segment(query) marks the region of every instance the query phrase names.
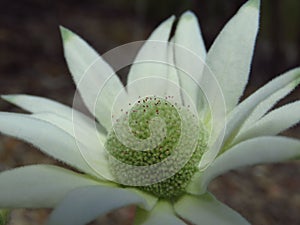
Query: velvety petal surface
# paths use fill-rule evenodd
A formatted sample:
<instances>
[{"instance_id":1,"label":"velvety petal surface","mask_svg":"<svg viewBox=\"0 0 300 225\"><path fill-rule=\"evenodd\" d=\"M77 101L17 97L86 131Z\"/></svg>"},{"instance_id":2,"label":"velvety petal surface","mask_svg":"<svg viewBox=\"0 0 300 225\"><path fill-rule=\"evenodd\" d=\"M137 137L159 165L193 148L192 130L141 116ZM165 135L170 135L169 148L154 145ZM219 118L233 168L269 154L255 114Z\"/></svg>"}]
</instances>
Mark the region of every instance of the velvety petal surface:
<instances>
[{"instance_id":1,"label":"velvety petal surface","mask_svg":"<svg viewBox=\"0 0 300 225\"><path fill-rule=\"evenodd\" d=\"M179 216L195 225L215 225L219 224L226 225L251 225L244 218L235 211L230 208L217 200L210 194L207 193L200 196L184 195L179 201L174 204L175 211Z\"/></svg>"},{"instance_id":2,"label":"velvety petal surface","mask_svg":"<svg viewBox=\"0 0 300 225\"><path fill-rule=\"evenodd\" d=\"M153 209L149 212L141 209L137 209L134 225L162 225L160 224L169 225L186 225L186 223L177 217L174 212L172 205L168 202L163 200L160 200Z\"/></svg>"},{"instance_id":3,"label":"velvety petal surface","mask_svg":"<svg viewBox=\"0 0 300 225\"><path fill-rule=\"evenodd\" d=\"M168 65L167 80L169 81L166 88L166 92L168 95L177 96L178 96L178 100L177 101L178 104L183 105L182 96L183 98L181 91L182 93L182 87L180 83L179 74L179 72L175 64L174 47L174 37L170 39L168 46Z\"/></svg>"},{"instance_id":4,"label":"velvety petal surface","mask_svg":"<svg viewBox=\"0 0 300 225\"><path fill-rule=\"evenodd\" d=\"M293 126L300 122L300 101L296 101L298 102L291 103L274 110L269 113L257 122L251 126L246 130L238 135L233 142L233 145L242 141L248 139L260 136L269 136L276 135Z\"/></svg>"},{"instance_id":5,"label":"velvety petal surface","mask_svg":"<svg viewBox=\"0 0 300 225\"><path fill-rule=\"evenodd\" d=\"M159 93L163 91L160 89L165 89L168 76L168 41L170 36L172 25L176 17L172 16L159 25L152 33L140 50L137 55L131 67L128 75L127 84L127 89L130 95L135 94L133 95L144 97L144 88L150 85L154 92ZM137 80L145 78L152 77L152 76L161 78L162 79L159 83L155 81L155 83L147 81L143 84L135 86L130 85Z\"/></svg>"},{"instance_id":6,"label":"velvety petal surface","mask_svg":"<svg viewBox=\"0 0 300 225\"><path fill-rule=\"evenodd\" d=\"M80 127L82 127L85 129L95 129L95 123L92 119L75 109L50 99L45 98L36 96L21 94L17 94L15 95L2 95L1 97L5 100L23 109L32 113L51 113L64 118L65 119L75 123ZM104 128L98 125L97 124L97 129L98 133L102 140L106 138L106 132Z\"/></svg>"},{"instance_id":7,"label":"velvety petal surface","mask_svg":"<svg viewBox=\"0 0 300 225\"><path fill-rule=\"evenodd\" d=\"M141 196L127 190L119 188L104 187L96 186L86 187L77 189L69 193L68 194L55 209L51 215L47 224L48 225L84 225L90 222L98 217L107 213L113 210L126 206L134 204L145 205L147 204L146 200Z\"/></svg>"},{"instance_id":8,"label":"velvety petal surface","mask_svg":"<svg viewBox=\"0 0 300 225\"><path fill-rule=\"evenodd\" d=\"M251 126L269 111L276 103L294 90L300 83L300 68L296 68L287 72L287 74L291 74L290 75L295 77L294 81L291 82L275 91L272 95L265 100L260 103L253 111L249 116L245 122L242 127L242 131L250 127L248 126ZM264 87L263 87L256 91L258 92L256 93L263 92ZM275 82L276 78L274 81Z\"/></svg>"},{"instance_id":9,"label":"velvety petal surface","mask_svg":"<svg viewBox=\"0 0 300 225\"><path fill-rule=\"evenodd\" d=\"M212 46L209 50L206 58L206 62L209 68L216 77L224 95L227 108L227 112L229 112L235 107L244 91L246 84L247 84L254 47L258 29L260 0L250 0L243 5L237 13L225 26L217 37ZM206 76L210 76L210 71L204 70L203 79L210 79Z\"/></svg>"},{"instance_id":10,"label":"velvety petal surface","mask_svg":"<svg viewBox=\"0 0 300 225\"><path fill-rule=\"evenodd\" d=\"M286 88L287 85L295 85L299 83L300 75L299 69L295 69L287 72L279 76L262 87L255 92L246 99L235 108L233 112L229 115L223 143L223 147L222 151L226 151L231 144L233 140L236 136L244 123L251 114L260 104L264 104L263 102L269 100L271 96L277 93Z\"/></svg>"},{"instance_id":11,"label":"velvety petal surface","mask_svg":"<svg viewBox=\"0 0 300 225\"><path fill-rule=\"evenodd\" d=\"M94 115L108 131L111 127L111 110L115 99L119 92L124 89L123 85L113 70L97 53L97 52L82 39L74 33L65 28L61 27L61 31L65 57L70 71L82 98L90 112Z\"/></svg>"},{"instance_id":12,"label":"velvety petal surface","mask_svg":"<svg viewBox=\"0 0 300 225\"><path fill-rule=\"evenodd\" d=\"M273 163L293 159L300 158L300 141L294 139L283 137L257 137L240 143L236 145L221 155L203 172L201 180L201 185L199 188L204 191L205 191L210 181L221 174L225 173L230 170L240 168L238 167L250 166L263 163Z\"/></svg>"},{"instance_id":13,"label":"velvety petal surface","mask_svg":"<svg viewBox=\"0 0 300 225\"><path fill-rule=\"evenodd\" d=\"M99 135L98 131L95 126L94 128L91 126L86 126L86 124L78 124L74 121L71 121L55 114L47 113L39 113L35 114L32 114L31 117L39 119L50 123L65 131L65 132L74 137L75 140L86 146L92 151L96 154L104 154L104 150L105 136L103 139L103 135Z\"/></svg>"},{"instance_id":14,"label":"velvety petal surface","mask_svg":"<svg viewBox=\"0 0 300 225\"><path fill-rule=\"evenodd\" d=\"M55 207L57 203L61 201L68 192L79 187L95 185L104 185L88 177L57 166L49 165L32 165L2 172L0 174L0 208L48 208Z\"/></svg>"},{"instance_id":15,"label":"velvety petal surface","mask_svg":"<svg viewBox=\"0 0 300 225\"><path fill-rule=\"evenodd\" d=\"M38 148L45 153L59 160L64 162L77 169L86 173L99 177L104 177L107 179L113 179L109 171L106 158L101 155L101 151L99 149L99 154L94 154L94 152L79 142L73 137L63 130L56 126L48 122L37 119L25 114L10 113L0 112L0 132L7 135L12 136L30 143Z\"/></svg>"},{"instance_id":16,"label":"velvety petal surface","mask_svg":"<svg viewBox=\"0 0 300 225\"><path fill-rule=\"evenodd\" d=\"M74 113L79 113L81 112L77 112L73 109L56 101L42 97L24 94L13 94L9 95L1 95L1 98L23 109L32 113L46 113L44 112L52 113L68 118L72 117L72 110L74 110Z\"/></svg>"},{"instance_id":17,"label":"velvety petal surface","mask_svg":"<svg viewBox=\"0 0 300 225\"><path fill-rule=\"evenodd\" d=\"M193 12L187 11L180 18L177 25L174 37L174 58L175 64L178 69L178 75L181 87L186 91L193 102L197 108L201 102L200 93L200 88L197 83L201 80L202 73L205 63L206 51L199 24L197 18ZM184 104L188 105L185 98L183 100Z\"/></svg>"}]
</instances>

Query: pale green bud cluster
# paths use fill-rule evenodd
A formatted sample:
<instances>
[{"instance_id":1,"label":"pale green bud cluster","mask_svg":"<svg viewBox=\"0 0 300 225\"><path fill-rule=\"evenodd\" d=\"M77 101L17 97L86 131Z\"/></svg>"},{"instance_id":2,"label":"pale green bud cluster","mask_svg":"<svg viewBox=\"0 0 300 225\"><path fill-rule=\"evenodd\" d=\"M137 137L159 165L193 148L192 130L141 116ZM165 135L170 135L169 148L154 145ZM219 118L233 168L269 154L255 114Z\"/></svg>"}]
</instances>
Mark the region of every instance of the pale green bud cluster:
<instances>
[{"instance_id":1,"label":"pale green bud cluster","mask_svg":"<svg viewBox=\"0 0 300 225\"><path fill-rule=\"evenodd\" d=\"M199 164L202 155L206 148L207 134L205 130L188 108L177 106L166 99L155 97L147 97L139 100L123 117L118 119L109 135L105 146L110 156L108 158L112 174L117 178L121 178L128 183L135 184L145 183L147 185L138 185L139 189L147 191L161 198L171 198L179 196L184 193L186 188L192 177L198 169L197 165ZM149 166L168 161L165 166L156 168L150 175L132 168L145 167L146 171ZM157 177L168 173L172 175L160 181L156 182ZM131 165L130 169L123 165ZM190 132L183 132L185 128ZM178 169L180 162L182 166Z\"/></svg>"}]
</instances>

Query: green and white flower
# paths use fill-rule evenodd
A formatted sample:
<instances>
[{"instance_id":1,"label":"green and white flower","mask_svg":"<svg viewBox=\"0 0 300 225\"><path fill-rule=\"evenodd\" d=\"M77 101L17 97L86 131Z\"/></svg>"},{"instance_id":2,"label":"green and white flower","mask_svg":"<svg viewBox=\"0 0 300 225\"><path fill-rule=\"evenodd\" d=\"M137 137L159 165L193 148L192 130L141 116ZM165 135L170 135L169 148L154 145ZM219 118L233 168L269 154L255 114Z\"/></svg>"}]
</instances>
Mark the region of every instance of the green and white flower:
<instances>
[{"instance_id":1,"label":"green and white flower","mask_svg":"<svg viewBox=\"0 0 300 225\"><path fill-rule=\"evenodd\" d=\"M300 68L293 69L277 77L240 103L239 101L247 84L259 21L259 0L249 0L225 26L207 53L203 42L199 25L196 16L191 12L186 12L179 19L174 36L170 37L174 20L174 16L159 25L142 47L130 69L126 89L122 84L112 68L88 44L75 34L65 28L61 28L66 61L81 97L96 121L74 109L51 100L40 97L25 95L4 95L2 98L32 113L28 114L0 112L0 132L31 143L45 153L71 166L78 172L52 165L34 165L18 168L0 173L0 208L6 209L21 208L54 208L47 225L83 225L112 210L133 204L137 206L135 224L167 225L186 224L249 224L241 215L220 202L207 191L208 184L217 176L239 167L300 158L300 141L292 138L274 136L300 122L300 100L270 111L276 103L296 88L300 82Z\"/></svg>"}]
</instances>

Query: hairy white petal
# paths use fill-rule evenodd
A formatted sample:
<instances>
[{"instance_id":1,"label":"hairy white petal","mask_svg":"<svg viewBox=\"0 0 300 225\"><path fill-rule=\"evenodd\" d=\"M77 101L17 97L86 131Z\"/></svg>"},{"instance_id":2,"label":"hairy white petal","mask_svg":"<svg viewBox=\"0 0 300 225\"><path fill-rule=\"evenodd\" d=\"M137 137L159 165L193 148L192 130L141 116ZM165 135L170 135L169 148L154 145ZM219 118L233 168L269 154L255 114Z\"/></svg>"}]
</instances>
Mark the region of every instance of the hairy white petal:
<instances>
[{"instance_id":1,"label":"hairy white petal","mask_svg":"<svg viewBox=\"0 0 300 225\"><path fill-rule=\"evenodd\" d=\"M76 34L65 28L61 27L61 31L65 57L70 71L83 100L89 110L100 122L108 131L111 127L111 111L114 100L120 91L124 89L123 85L111 67L97 54L95 50Z\"/></svg>"},{"instance_id":2,"label":"hairy white petal","mask_svg":"<svg viewBox=\"0 0 300 225\"><path fill-rule=\"evenodd\" d=\"M275 91L272 95L265 100L260 103L253 111L242 126L242 130L244 130L250 127L251 126L269 111L276 103L294 90L300 83L300 68L296 68L292 70L287 73L294 74L296 79L292 82ZM262 89L265 87L261 87L257 92L261 92L265 91Z\"/></svg>"},{"instance_id":3,"label":"hairy white petal","mask_svg":"<svg viewBox=\"0 0 300 225\"><path fill-rule=\"evenodd\" d=\"M291 103L274 110L269 113L255 123L247 129L242 132L237 136L233 142L233 145L242 141L252 138L260 136L269 136L278 134L298 123L299 123L300 119L300 101L296 101L298 102Z\"/></svg>"},{"instance_id":4,"label":"hairy white petal","mask_svg":"<svg viewBox=\"0 0 300 225\"><path fill-rule=\"evenodd\" d=\"M35 114L55 114L52 116L58 116L77 124L78 127L82 127L84 129L91 129L93 130L96 125L94 121L90 118L75 109L57 102L50 99L45 98L41 97L22 94L18 94L14 95L2 95L1 97L5 100L25 110ZM98 134L101 140L105 140L106 132L104 128L97 124L97 128Z\"/></svg>"},{"instance_id":5,"label":"hairy white petal","mask_svg":"<svg viewBox=\"0 0 300 225\"><path fill-rule=\"evenodd\" d=\"M250 166L263 163L273 163L300 157L300 141L294 139L283 137L267 137L259 137L244 141L236 145L222 154L204 171L201 180L202 186L198 189L205 190L210 181L216 177L233 169L246 166Z\"/></svg>"},{"instance_id":6,"label":"hairy white petal","mask_svg":"<svg viewBox=\"0 0 300 225\"><path fill-rule=\"evenodd\" d=\"M200 98L200 89L196 82L200 81L202 74L203 68L205 63L206 51L204 43L202 37L199 23L196 16L191 12L187 10L180 18L175 32L174 39L174 56L175 64L178 68L178 74L181 87L187 92L189 96L193 101L193 102L198 109ZM186 99L183 99L183 103L187 105Z\"/></svg>"},{"instance_id":7,"label":"hairy white petal","mask_svg":"<svg viewBox=\"0 0 300 225\"><path fill-rule=\"evenodd\" d=\"M220 33L209 50L207 55L206 62L208 66L216 77L222 89L224 95L227 108L227 112L230 112L237 104L244 90L248 80L253 52L258 29L259 11L260 0L250 0L243 5L237 13L226 25ZM204 69L203 79L207 79L209 71Z\"/></svg>"},{"instance_id":8,"label":"hairy white petal","mask_svg":"<svg viewBox=\"0 0 300 225\"><path fill-rule=\"evenodd\" d=\"M187 225L183 221L176 216L170 203L164 200L160 200L153 209L152 211L148 212L141 209L137 209L134 225L158 225L163 223L165 225Z\"/></svg>"},{"instance_id":9,"label":"hairy white petal","mask_svg":"<svg viewBox=\"0 0 300 225\"><path fill-rule=\"evenodd\" d=\"M84 172L101 178L105 177L107 179L113 179L109 171L106 158L102 155L100 149L98 154L94 154L96 153L79 142L73 137L61 129L48 122L37 119L25 114L9 113L0 112L0 133L15 137L30 143L37 147L45 153L74 167Z\"/></svg>"},{"instance_id":10,"label":"hairy white petal","mask_svg":"<svg viewBox=\"0 0 300 225\"><path fill-rule=\"evenodd\" d=\"M158 77L167 80L168 76L168 51L169 45L168 41L170 36L171 29L175 18L174 15L162 23L155 29L139 51L130 69L128 76L127 85L127 89L130 95L134 95L144 97L144 88L148 86L152 88L154 93L163 91L160 89L166 89L166 83L164 82L154 84L148 81L143 85L131 86L131 84L140 79L152 77Z\"/></svg>"},{"instance_id":11,"label":"hairy white petal","mask_svg":"<svg viewBox=\"0 0 300 225\"><path fill-rule=\"evenodd\" d=\"M228 146L231 146L233 140L241 129L242 126L247 119L256 108L258 106L265 101L268 101L271 96L275 93L277 93L281 90L286 88L287 85L291 85L299 83L300 75L300 68L294 69L287 72L276 78L268 83L251 95L236 107L233 111L229 116L226 129L223 144L224 142L222 151L226 151L228 148Z\"/></svg>"},{"instance_id":12,"label":"hairy white petal","mask_svg":"<svg viewBox=\"0 0 300 225\"><path fill-rule=\"evenodd\" d=\"M198 225L213 225L217 224L228 225L251 225L244 218L235 211L220 202L211 195L207 193L200 196L185 195L181 198L174 205L175 210L178 215L193 224Z\"/></svg>"},{"instance_id":13,"label":"hairy white petal","mask_svg":"<svg viewBox=\"0 0 300 225\"><path fill-rule=\"evenodd\" d=\"M69 193L63 200L55 209L50 216L49 220L47 225L84 225L90 222L98 217L116 209L133 204L146 204L145 200L140 196L132 192L119 188L104 187L96 186L90 187L85 187L77 189Z\"/></svg>"},{"instance_id":14,"label":"hairy white petal","mask_svg":"<svg viewBox=\"0 0 300 225\"><path fill-rule=\"evenodd\" d=\"M102 185L102 184L85 176L60 167L49 165L35 165L18 168L0 173L0 207L15 208L44 208L55 207L64 197L68 192L77 188L80 187L95 185Z\"/></svg>"}]
</instances>

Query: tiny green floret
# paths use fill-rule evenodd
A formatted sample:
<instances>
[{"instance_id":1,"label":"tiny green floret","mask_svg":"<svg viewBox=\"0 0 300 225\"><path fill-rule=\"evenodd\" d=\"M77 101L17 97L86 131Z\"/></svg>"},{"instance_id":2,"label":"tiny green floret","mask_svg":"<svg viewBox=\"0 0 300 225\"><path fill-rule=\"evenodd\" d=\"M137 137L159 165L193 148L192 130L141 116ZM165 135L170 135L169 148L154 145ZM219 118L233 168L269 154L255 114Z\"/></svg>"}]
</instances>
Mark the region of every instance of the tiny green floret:
<instances>
[{"instance_id":1,"label":"tiny green floret","mask_svg":"<svg viewBox=\"0 0 300 225\"><path fill-rule=\"evenodd\" d=\"M198 171L198 165L203 154L206 148L207 140L207 133L201 124L198 124L196 118L190 110L186 107L181 107L165 98L161 98L152 96L139 99L128 112L125 112L123 116L117 120L108 136L105 146L109 154L108 158L112 174L116 177L121 177L130 183L141 183L145 180L145 185L138 185L137 188L151 193L160 198L168 199L180 196L185 193L186 188L194 174ZM172 159L169 164L154 171L150 174L145 175L139 171L125 169L123 164L139 167L145 167L161 163L168 159ZM184 132L183 126L187 127L192 133L195 131L200 132L192 136ZM157 177L163 173L171 175L164 179L156 181ZM176 169L176 165L181 162L185 158L186 159L180 168ZM191 152L189 148L189 143L195 143ZM180 145L180 140L184 140L185 145ZM180 152L176 157L176 151ZM181 149L177 149L179 145ZM149 184L147 181L153 182Z\"/></svg>"}]
</instances>

